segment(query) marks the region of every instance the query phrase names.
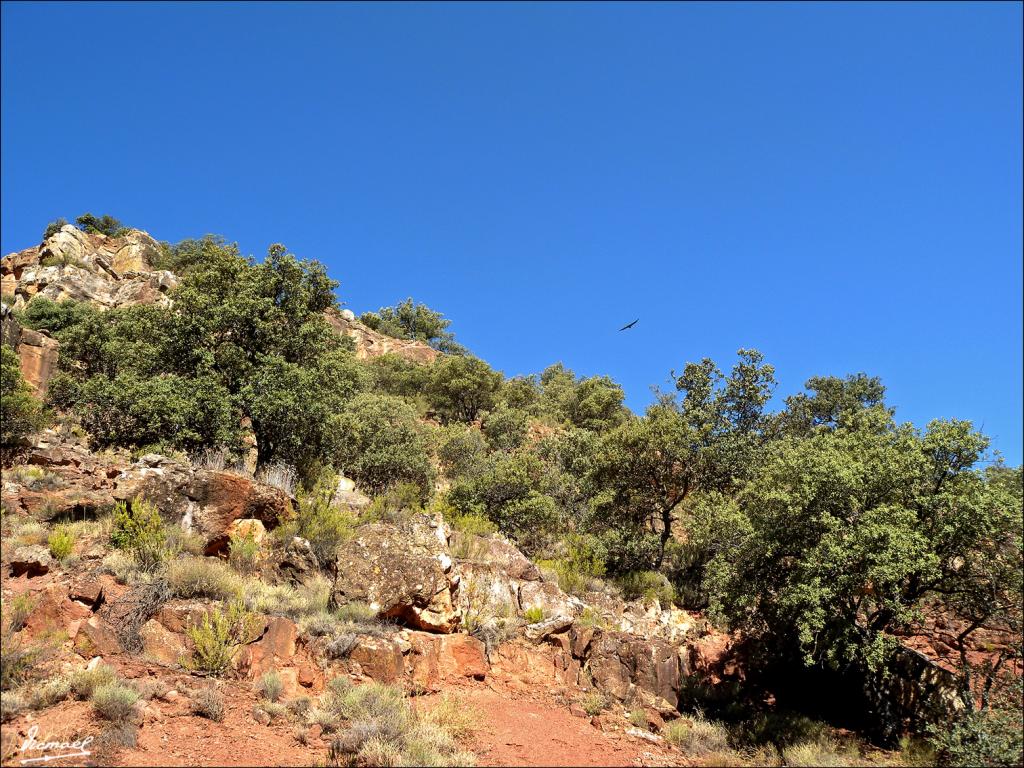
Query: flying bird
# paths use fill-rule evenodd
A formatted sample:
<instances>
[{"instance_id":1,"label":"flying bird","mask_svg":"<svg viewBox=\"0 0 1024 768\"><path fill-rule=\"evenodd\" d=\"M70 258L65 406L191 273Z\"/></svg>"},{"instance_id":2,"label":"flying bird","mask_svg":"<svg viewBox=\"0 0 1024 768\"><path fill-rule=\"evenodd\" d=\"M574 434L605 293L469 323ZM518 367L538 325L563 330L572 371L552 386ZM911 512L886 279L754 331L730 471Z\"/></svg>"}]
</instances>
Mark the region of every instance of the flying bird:
<instances>
[{"instance_id":1,"label":"flying bird","mask_svg":"<svg viewBox=\"0 0 1024 768\"><path fill-rule=\"evenodd\" d=\"M631 328L636 325L639 319L639 317L631 322L619 329L619 331L623 331Z\"/></svg>"}]
</instances>

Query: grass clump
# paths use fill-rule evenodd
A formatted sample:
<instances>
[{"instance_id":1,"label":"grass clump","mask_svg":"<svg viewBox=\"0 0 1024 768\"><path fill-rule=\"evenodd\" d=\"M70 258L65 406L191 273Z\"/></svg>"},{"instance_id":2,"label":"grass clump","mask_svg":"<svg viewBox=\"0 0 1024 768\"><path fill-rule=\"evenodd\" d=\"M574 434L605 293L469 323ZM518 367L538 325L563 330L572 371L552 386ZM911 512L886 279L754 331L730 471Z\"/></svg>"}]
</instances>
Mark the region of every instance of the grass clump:
<instances>
[{"instance_id":1,"label":"grass clump","mask_svg":"<svg viewBox=\"0 0 1024 768\"><path fill-rule=\"evenodd\" d=\"M263 675L258 682L256 686L257 690L264 699L269 702L273 703L277 703L283 691L283 684L279 675L276 671L272 670Z\"/></svg>"},{"instance_id":2,"label":"grass clump","mask_svg":"<svg viewBox=\"0 0 1024 768\"><path fill-rule=\"evenodd\" d=\"M200 557L185 557L171 561L167 568L167 579L175 596L182 598L209 598L217 600L228 600L239 597L242 592L242 583L238 575L222 562L216 559Z\"/></svg>"},{"instance_id":3,"label":"grass clump","mask_svg":"<svg viewBox=\"0 0 1024 768\"><path fill-rule=\"evenodd\" d=\"M94 710L103 718L113 722L125 722L131 714L134 705L140 698L137 691L123 683L115 681L106 683L96 688L92 693L91 700Z\"/></svg>"},{"instance_id":4,"label":"grass clump","mask_svg":"<svg viewBox=\"0 0 1024 768\"><path fill-rule=\"evenodd\" d=\"M51 556L58 560L64 561L73 551L75 542L75 535L65 526L58 526L55 530L50 533L48 539L48 545Z\"/></svg>"},{"instance_id":5,"label":"grass clump","mask_svg":"<svg viewBox=\"0 0 1024 768\"><path fill-rule=\"evenodd\" d=\"M205 614L201 622L187 628L186 633L193 645L191 656L183 660L183 666L191 671L212 675L221 675L229 668L240 646L256 639L263 623L258 616L249 612L239 602L232 602L226 610L215 609Z\"/></svg>"},{"instance_id":6,"label":"grass clump","mask_svg":"<svg viewBox=\"0 0 1024 768\"><path fill-rule=\"evenodd\" d=\"M693 757L699 757L727 751L729 747L728 732L723 725L706 720L700 713L693 715L683 715L667 724L662 732L667 741L677 747L686 755Z\"/></svg>"},{"instance_id":7,"label":"grass clump","mask_svg":"<svg viewBox=\"0 0 1024 768\"><path fill-rule=\"evenodd\" d=\"M215 722L222 722L224 717L224 700L222 695L213 688L204 688L195 692L191 698L191 712L197 716L205 718Z\"/></svg>"},{"instance_id":8,"label":"grass clump","mask_svg":"<svg viewBox=\"0 0 1024 768\"><path fill-rule=\"evenodd\" d=\"M261 551L253 530L249 529L241 534L231 534L229 542L229 565L239 573L248 574L256 573L259 568Z\"/></svg>"},{"instance_id":9,"label":"grass clump","mask_svg":"<svg viewBox=\"0 0 1024 768\"><path fill-rule=\"evenodd\" d=\"M580 705L587 714L591 716L595 716L606 710L610 705L610 700L604 693L597 691L591 691L583 696L580 700Z\"/></svg>"},{"instance_id":10,"label":"grass clump","mask_svg":"<svg viewBox=\"0 0 1024 768\"><path fill-rule=\"evenodd\" d=\"M38 684L26 686L21 692L24 703L29 708L35 710L45 709L66 699L71 693L71 681L66 675L57 675Z\"/></svg>"},{"instance_id":11,"label":"grass clump","mask_svg":"<svg viewBox=\"0 0 1024 768\"><path fill-rule=\"evenodd\" d=\"M531 606L523 611L524 620L529 624L533 624L538 623L544 620L544 609L539 606Z\"/></svg>"},{"instance_id":12,"label":"grass clump","mask_svg":"<svg viewBox=\"0 0 1024 768\"><path fill-rule=\"evenodd\" d=\"M78 700L89 700L97 689L115 682L117 678L115 670L106 664L99 664L91 670L84 669L73 672L69 679L70 690Z\"/></svg>"}]
</instances>

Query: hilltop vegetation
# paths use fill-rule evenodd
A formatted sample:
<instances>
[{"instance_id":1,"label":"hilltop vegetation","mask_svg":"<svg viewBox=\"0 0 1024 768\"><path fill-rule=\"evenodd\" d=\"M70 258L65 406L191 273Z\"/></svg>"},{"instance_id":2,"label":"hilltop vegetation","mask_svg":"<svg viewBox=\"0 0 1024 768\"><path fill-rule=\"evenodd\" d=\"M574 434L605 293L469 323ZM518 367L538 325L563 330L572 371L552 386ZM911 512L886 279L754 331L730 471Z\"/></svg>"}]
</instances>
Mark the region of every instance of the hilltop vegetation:
<instances>
[{"instance_id":1,"label":"hilltop vegetation","mask_svg":"<svg viewBox=\"0 0 1024 768\"><path fill-rule=\"evenodd\" d=\"M262 467L287 465L310 492L344 473L370 494L408 493L468 530L498 529L557 574L564 590L582 593L605 581L628 594L706 611L723 627L740 631L771 661L880 674L902 630L937 609L959 627L965 717L940 743L947 762L1000 761L1020 750L1019 707L997 707L998 695L979 702L975 692L1000 690L1000 673L1020 658L1020 646L999 651L998 661L980 670L967 662L971 633L994 625L1021 636L1023 472L994 458L987 438L965 420L936 420L922 429L897 422L881 381L864 373L813 378L775 414L766 407L776 388L775 371L756 350L740 349L737 360L724 370L710 358L685 364L674 385L640 416L625 408L622 388L606 376L581 377L558 363L533 376L508 379L458 345L444 316L410 300L361 316L365 325L397 338L420 340L445 353L426 366L391 355L359 361L350 341L334 332L324 313L338 307L335 283L322 265L272 245L262 262L242 256L235 245L211 236L164 247L161 265L182 277L169 307L135 306L101 311L86 303L33 300L17 315L22 326L49 331L61 343L58 374L43 405L28 396L6 346L3 367L3 449L13 451L20 435L38 427L44 414L80 424L93 447L189 454L216 449L239 461L245 452L243 418L252 426ZM79 224L112 235L121 230L117 220L89 218Z\"/></svg>"}]
</instances>

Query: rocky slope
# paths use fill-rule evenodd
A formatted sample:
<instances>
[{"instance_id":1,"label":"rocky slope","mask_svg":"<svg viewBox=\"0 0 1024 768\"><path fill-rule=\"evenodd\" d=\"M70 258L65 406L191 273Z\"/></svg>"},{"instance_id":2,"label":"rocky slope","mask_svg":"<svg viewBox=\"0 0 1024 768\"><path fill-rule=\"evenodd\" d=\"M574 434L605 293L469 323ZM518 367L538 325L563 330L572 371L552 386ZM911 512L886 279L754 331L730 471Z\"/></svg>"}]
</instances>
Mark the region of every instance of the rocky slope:
<instances>
[{"instance_id":1,"label":"rocky slope","mask_svg":"<svg viewBox=\"0 0 1024 768\"><path fill-rule=\"evenodd\" d=\"M172 272L156 269L161 253L161 245L143 230L130 230L118 237L86 233L71 225L67 225L35 247L5 255L0 261L0 292L15 310L23 308L33 297L40 296L55 301L72 300L87 301L102 309L143 304L170 305L169 292L178 285L178 279ZM9 311L5 308L1 333L4 341L19 352L23 374L38 394L45 394L47 383L55 371L59 344L45 332L20 328ZM391 353L415 362L430 363L437 357L438 352L422 342L390 338L360 323L349 310L327 312L328 320L338 333L352 339L358 359L367 359Z\"/></svg>"}]
</instances>

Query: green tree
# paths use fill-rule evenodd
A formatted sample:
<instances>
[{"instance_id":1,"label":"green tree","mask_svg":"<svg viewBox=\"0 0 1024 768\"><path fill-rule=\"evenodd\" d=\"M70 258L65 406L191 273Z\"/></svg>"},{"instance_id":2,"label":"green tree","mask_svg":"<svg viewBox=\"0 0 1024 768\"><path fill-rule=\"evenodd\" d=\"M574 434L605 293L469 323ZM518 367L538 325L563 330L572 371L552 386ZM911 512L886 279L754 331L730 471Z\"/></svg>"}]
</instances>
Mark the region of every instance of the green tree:
<instances>
[{"instance_id":1,"label":"green tree","mask_svg":"<svg viewBox=\"0 0 1024 768\"><path fill-rule=\"evenodd\" d=\"M376 312L366 312L360 318L361 322L379 332L396 338L421 341L445 353L461 355L465 353L465 349L455 341L454 335L447 330L451 324L442 314L431 309L427 305L415 303L411 297L393 307L383 307Z\"/></svg>"},{"instance_id":2,"label":"green tree","mask_svg":"<svg viewBox=\"0 0 1024 768\"><path fill-rule=\"evenodd\" d=\"M84 231L88 233L101 234L111 237L116 237L121 235L126 229L117 218L107 215L97 217L89 213L85 213L76 218L76 224Z\"/></svg>"},{"instance_id":3,"label":"green tree","mask_svg":"<svg viewBox=\"0 0 1024 768\"><path fill-rule=\"evenodd\" d=\"M431 405L445 421L473 422L482 412L493 408L503 380L501 374L491 369L484 361L468 356L453 356L438 359L432 366L427 395Z\"/></svg>"},{"instance_id":4,"label":"green tree","mask_svg":"<svg viewBox=\"0 0 1024 768\"><path fill-rule=\"evenodd\" d=\"M612 567L623 571L661 567L674 527L688 501L696 491L728 489L753 463L753 456L765 440L764 429L768 420L763 411L775 384L773 370L755 350L739 350L740 359L726 378L710 360L688 364L676 382L677 389L685 394L680 402L666 394L640 419L631 420L604 435L593 470L592 485L599 490L593 501L593 523L603 529L629 533L615 538L628 545L629 559L609 541L609 554L618 561ZM634 557L654 556L651 562L636 561ZM658 546L651 547L654 536Z\"/></svg>"},{"instance_id":5,"label":"green tree","mask_svg":"<svg viewBox=\"0 0 1024 768\"><path fill-rule=\"evenodd\" d=\"M67 220L61 217L48 224L44 231L42 239L44 241L48 239L61 230L61 228L68 224Z\"/></svg>"},{"instance_id":6,"label":"green tree","mask_svg":"<svg viewBox=\"0 0 1024 768\"><path fill-rule=\"evenodd\" d=\"M420 487L426 495L434 482L427 441L414 409L402 400L393 396L364 393L354 398L337 419L332 456L339 467L370 493L379 494L400 483L412 483Z\"/></svg>"},{"instance_id":7,"label":"green tree","mask_svg":"<svg viewBox=\"0 0 1024 768\"><path fill-rule=\"evenodd\" d=\"M807 439L788 437L769 447L765 461L739 494L736 502L745 520L736 524L729 542L709 565L713 607L734 626L783 648L799 648L807 661L841 666L852 662L880 670L894 644L891 631L918 618L926 600L938 598L968 622L969 633L986 622L1010 623L1019 632L1022 512L1019 499L977 469L988 442L965 421L932 422L922 434L909 425L896 426L882 404L843 417L834 431L819 431Z\"/></svg>"},{"instance_id":8,"label":"green tree","mask_svg":"<svg viewBox=\"0 0 1024 768\"><path fill-rule=\"evenodd\" d=\"M579 378L570 370L559 363L548 367L539 377L540 392L538 405L541 412L548 414L560 423L595 431L603 431L619 425L626 419L628 412L623 406L624 394L620 386L606 376ZM524 396L528 393L528 388L520 383L517 395Z\"/></svg>"},{"instance_id":9,"label":"green tree","mask_svg":"<svg viewBox=\"0 0 1024 768\"><path fill-rule=\"evenodd\" d=\"M485 415L482 421L482 430L492 450L513 451L520 447L526 439L529 418L527 412L500 404L496 408Z\"/></svg>"}]
</instances>

